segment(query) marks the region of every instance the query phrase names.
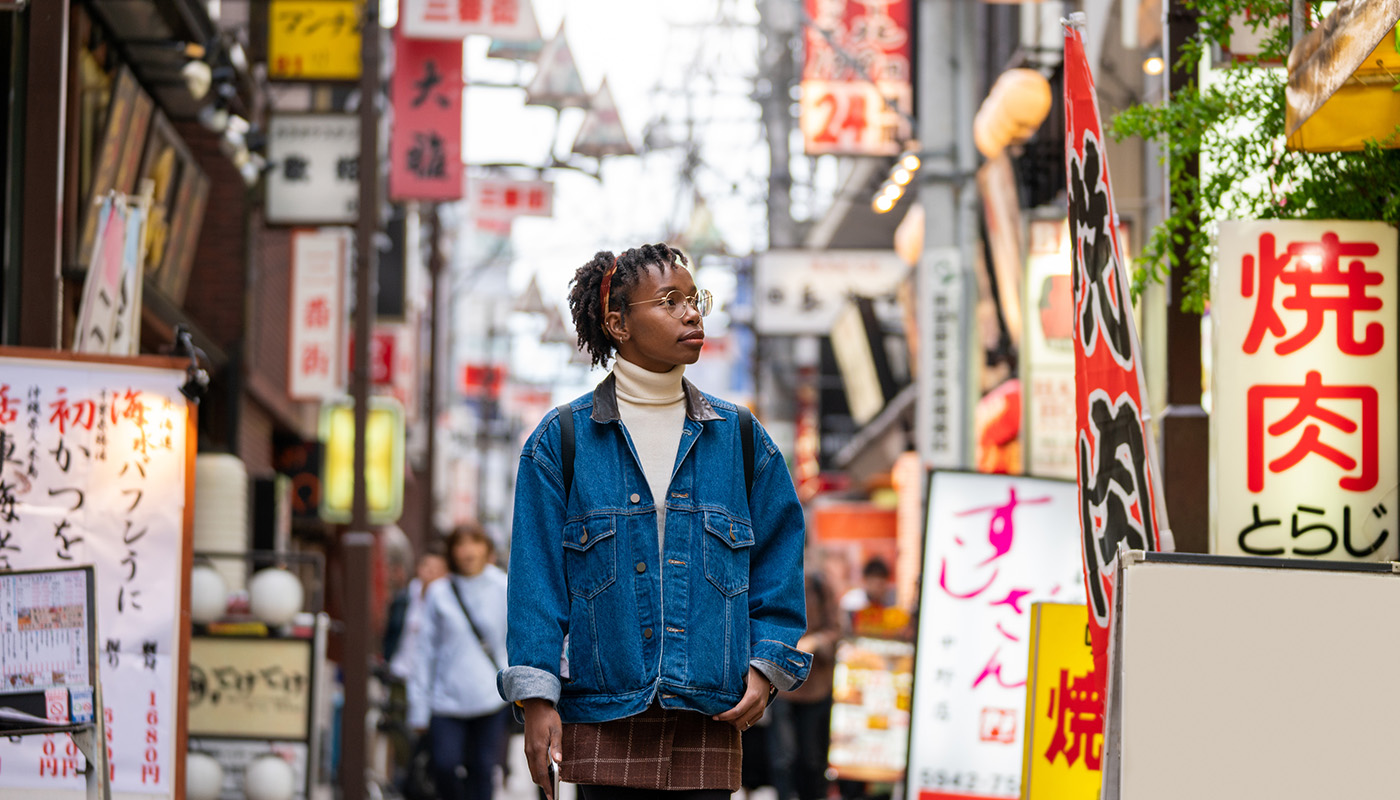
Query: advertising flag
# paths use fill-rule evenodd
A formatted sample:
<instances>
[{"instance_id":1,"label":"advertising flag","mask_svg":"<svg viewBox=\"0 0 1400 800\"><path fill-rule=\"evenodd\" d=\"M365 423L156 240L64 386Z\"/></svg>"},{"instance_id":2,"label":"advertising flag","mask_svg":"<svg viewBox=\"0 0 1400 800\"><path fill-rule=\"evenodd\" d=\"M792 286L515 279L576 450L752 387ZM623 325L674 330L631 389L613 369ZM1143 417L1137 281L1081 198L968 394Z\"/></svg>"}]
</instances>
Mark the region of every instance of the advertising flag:
<instances>
[{"instance_id":1,"label":"advertising flag","mask_svg":"<svg viewBox=\"0 0 1400 800\"><path fill-rule=\"evenodd\" d=\"M1081 31L1072 23L1065 26L1065 68L1066 160L1070 232L1076 386L1076 446L1083 562L1096 674L1101 683L1107 674L1107 650L1117 551L1121 542L1133 550L1160 550L1169 536L1151 432L1145 423L1147 396L1141 368L1141 349L1136 330L1110 183L1106 151L1094 84L1085 54Z\"/></svg>"},{"instance_id":2,"label":"advertising flag","mask_svg":"<svg viewBox=\"0 0 1400 800\"><path fill-rule=\"evenodd\" d=\"M462 42L456 41L419 40L398 36L395 69L391 86L395 125L391 137L389 187L391 198L396 201L416 200L441 201L461 199L463 190L461 149L463 88L462 67Z\"/></svg>"}]
</instances>

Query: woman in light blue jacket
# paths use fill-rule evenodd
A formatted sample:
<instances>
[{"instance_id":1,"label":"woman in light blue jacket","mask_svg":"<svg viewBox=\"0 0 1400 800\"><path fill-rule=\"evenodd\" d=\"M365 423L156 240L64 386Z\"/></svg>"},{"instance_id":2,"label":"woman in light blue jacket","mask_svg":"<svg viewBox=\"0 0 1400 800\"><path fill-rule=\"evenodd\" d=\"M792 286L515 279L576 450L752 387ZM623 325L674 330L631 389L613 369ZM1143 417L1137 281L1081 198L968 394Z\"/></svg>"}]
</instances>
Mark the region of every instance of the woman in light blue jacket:
<instances>
[{"instance_id":1,"label":"woman in light blue jacket","mask_svg":"<svg viewBox=\"0 0 1400 800\"><path fill-rule=\"evenodd\" d=\"M494 688L494 675L504 664L506 641L506 575L494 564L495 546L480 525L467 523L454 530L448 541L448 560L451 572L447 579L435 581L427 591L409 686L409 724L417 730L427 730L439 796L445 800L487 800L492 796L493 774L498 761L506 726L505 705Z\"/></svg>"}]
</instances>

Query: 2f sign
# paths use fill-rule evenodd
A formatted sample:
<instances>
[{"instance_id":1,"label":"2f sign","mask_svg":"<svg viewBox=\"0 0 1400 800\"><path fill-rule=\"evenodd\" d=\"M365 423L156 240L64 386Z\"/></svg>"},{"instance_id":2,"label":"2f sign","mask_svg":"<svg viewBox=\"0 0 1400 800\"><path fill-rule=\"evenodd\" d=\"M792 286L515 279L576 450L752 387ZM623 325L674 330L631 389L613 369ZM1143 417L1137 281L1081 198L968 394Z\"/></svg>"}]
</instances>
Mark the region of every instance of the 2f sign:
<instances>
[{"instance_id":1,"label":"2f sign","mask_svg":"<svg viewBox=\"0 0 1400 800\"><path fill-rule=\"evenodd\" d=\"M899 152L901 142L909 136L907 122L890 107L908 107L908 85L896 84L876 86L866 82L807 80L802 83L801 123L806 154L894 155Z\"/></svg>"}]
</instances>

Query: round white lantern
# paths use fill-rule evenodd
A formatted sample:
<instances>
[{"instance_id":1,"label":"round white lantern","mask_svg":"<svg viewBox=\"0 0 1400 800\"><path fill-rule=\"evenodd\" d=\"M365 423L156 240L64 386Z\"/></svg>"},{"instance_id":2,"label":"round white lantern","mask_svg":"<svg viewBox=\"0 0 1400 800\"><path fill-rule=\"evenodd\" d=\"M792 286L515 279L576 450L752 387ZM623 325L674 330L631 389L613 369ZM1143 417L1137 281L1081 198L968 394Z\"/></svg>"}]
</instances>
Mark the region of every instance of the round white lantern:
<instances>
[{"instance_id":1,"label":"round white lantern","mask_svg":"<svg viewBox=\"0 0 1400 800\"><path fill-rule=\"evenodd\" d=\"M223 780L223 768L216 759L206 753L190 752L187 756L186 768L187 800L217 800L220 794Z\"/></svg>"},{"instance_id":2,"label":"round white lantern","mask_svg":"<svg viewBox=\"0 0 1400 800\"><path fill-rule=\"evenodd\" d=\"M190 590L191 618L198 623L210 623L218 620L224 615L227 601L227 587L223 576L213 567L206 565L198 565L192 568Z\"/></svg>"},{"instance_id":3,"label":"round white lantern","mask_svg":"<svg viewBox=\"0 0 1400 800\"><path fill-rule=\"evenodd\" d=\"M302 609L304 597L303 587L297 577L287 570L279 568L269 568L257 572L249 582L248 588L250 612L257 618L274 627L289 623Z\"/></svg>"},{"instance_id":4,"label":"round white lantern","mask_svg":"<svg viewBox=\"0 0 1400 800\"><path fill-rule=\"evenodd\" d=\"M295 776L292 767L281 757L269 754L259 757L250 763L245 771L244 792L247 800L291 800L295 793Z\"/></svg>"}]
</instances>

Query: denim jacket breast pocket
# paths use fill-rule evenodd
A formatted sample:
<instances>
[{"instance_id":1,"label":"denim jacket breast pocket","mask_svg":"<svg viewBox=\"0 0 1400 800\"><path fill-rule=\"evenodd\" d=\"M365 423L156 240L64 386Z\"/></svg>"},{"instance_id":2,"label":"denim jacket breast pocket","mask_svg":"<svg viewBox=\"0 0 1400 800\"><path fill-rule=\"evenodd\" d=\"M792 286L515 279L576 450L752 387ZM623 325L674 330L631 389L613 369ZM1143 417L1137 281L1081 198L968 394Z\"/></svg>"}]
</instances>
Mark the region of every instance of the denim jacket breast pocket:
<instances>
[{"instance_id":1,"label":"denim jacket breast pocket","mask_svg":"<svg viewBox=\"0 0 1400 800\"><path fill-rule=\"evenodd\" d=\"M747 592L749 585L750 551L754 543L754 535L751 525L721 512L705 511L704 518L703 560L706 578L725 596L731 597Z\"/></svg>"},{"instance_id":2,"label":"denim jacket breast pocket","mask_svg":"<svg viewBox=\"0 0 1400 800\"><path fill-rule=\"evenodd\" d=\"M564 528L565 573L569 592L575 596L590 600L615 582L617 573L616 558L616 542L614 518L610 516L591 516L583 520L567 523Z\"/></svg>"}]
</instances>

